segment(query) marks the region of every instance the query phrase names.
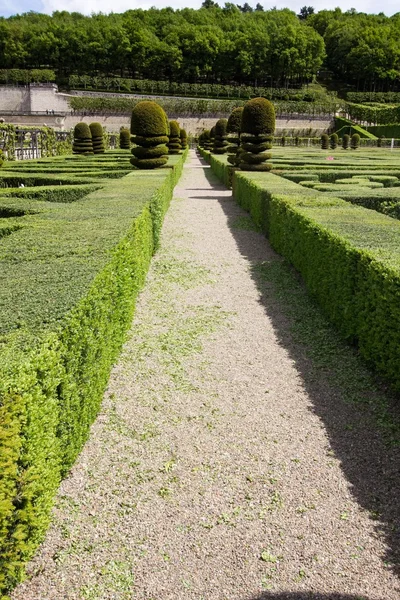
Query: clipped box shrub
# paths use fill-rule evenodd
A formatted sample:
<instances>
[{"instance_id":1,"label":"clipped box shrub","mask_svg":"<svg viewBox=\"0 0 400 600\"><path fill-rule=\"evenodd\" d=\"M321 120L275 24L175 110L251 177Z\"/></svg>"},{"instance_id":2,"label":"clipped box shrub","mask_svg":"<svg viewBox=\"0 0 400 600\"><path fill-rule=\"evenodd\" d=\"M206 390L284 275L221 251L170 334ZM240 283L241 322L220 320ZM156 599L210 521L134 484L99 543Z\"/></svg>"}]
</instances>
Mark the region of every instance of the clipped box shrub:
<instances>
[{"instance_id":1,"label":"clipped box shrub","mask_svg":"<svg viewBox=\"0 0 400 600\"><path fill-rule=\"evenodd\" d=\"M211 131L209 130L205 130L203 133L203 146L204 150L209 151L211 151L213 146L212 140L211 137Z\"/></svg>"},{"instance_id":2,"label":"clipped box shrub","mask_svg":"<svg viewBox=\"0 0 400 600\"><path fill-rule=\"evenodd\" d=\"M0 169L4 161L4 156L2 151L0 149Z\"/></svg>"},{"instance_id":3,"label":"clipped box shrub","mask_svg":"<svg viewBox=\"0 0 400 600\"><path fill-rule=\"evenodd\" d=\"M214 146L215 134L215 126L213 126L210 131L210 143L211 145L210 150L211 152Z\"/></svg>"},{"instance_id":4,"label":"clipped box shrub","mask_svg":"<svg viewBox=\"0 0 400 600\"><path fill-rule=\"evenodd\" d=\"M133 156L131 159L131 164L140 169L152 169L164 166L168 160L168 148L166 144L170 141L167 134L168 130L168 121L164 111L155 101L142 101L137 104L132 111L131 124L132 142L137 145L131 151Z\"/></svg>"},{"instance_id":5,"label":"clipped box shrub","mask_svg":"<svg viewBox=\"0 0 400 600\"><path fill-rule=\"evenodd\" d=\"M351 140L351 149L355 150L355 149L359 148L360 142L360 138L359 134L356 133L352 135Z\"/></svg>"},{"instance_id":6,"label":"clipped box shrub","mask_svg":"<svg viewBox=\"0 0 400 600\"><path fill-rule=\"evenodd\" d=\"M246 103L243 108L241 121L240 156L239 169L249 171L270 171L273 165L267 162L271 157L271 153L267 152L272 148L273 135L275 130L275 112L273 104L264 98L254 98Z\"/></svg>"},{"instance_id":7,"label":"clipped box shrub","mask_svg":"<svg viewBox=\"0 0 400 600\"><path fill-rule=\"evenodd\" d=\"M128 149L128 151L131 147L130 138L130 132L128 128L121 128L119 136L120 146L121 149Z\"/></svg>"},{"instance_id":8,"label":"clipped box shrub","mask_svg":"<svg viewBox=\"0 0 400 600\"><path fill-rule=\"evenodd\" d=\"M227 142L228 140L227 155L228 155L227 159L230 164L234 166L238 166L239 162L238 151L239 153L240 136L240 132L241 118L243 110L243 107L238 107L233 110L228 119L227 126Z\"/></svg>"},{"instance_id":9,"label":"clipped box shrub","mask_svg":"<svg viewBox=\"0 0 400 600\"><path fill-rule=\"evenodd\" d=\"M181 146L182 150L186 150L188 146L188 140L187 133L185 129L181 128L180 131L180 136Z\"/></svg>"},{"instance_id":10,"label":"clipped box shrub","mask_svg":"<svg viewBox=\"0 0 400 600\"><path fill-rule=\"evenodd\" d=\"M338 145L338 135L335 133L333 133L330 137L330 148L332 149L336 149Z\"/></svg>"},{"instance_id":11,"label":"clipped box shrub","mask_svg":"<svg viewBox=\"0 0 400 600\"><path fill-rule=\"evenodd\" d=\"M97 122L94 122L89 125L92 137L93 149L94 154L101 154L105 152L105 149L103 133L103 128L101 124Z\"/></svg>"},{"instance_id":12,"label":"clipped box shrub","mask_svg":"<svg viewBox=\"0 0 400 600\"><path fill-rule=\"evenodd\" d=\"M218 154L226 154L229 143L227 140L227 126L228 120L224 118L220 118L217 122L215 126L215 133L214 140L213 153Z\"/></svg>"},{"instance_id":13,"label":"clipped box shrub","mask_svg":"<svg viewBox=\"0 0 400 600\"><path fill-rule=\"evenodd\" d=\"M329 149L329 136L326 134L322 134L321 137L321 148L325 150Z\"/></svg>"},{"instance_id":14,"label":"clipped box shrub","mask_svg":"<svg viewBox=\"0 0 400 600\"><path fill-rule=\"evenodd\" d=\"M342 145L343 149L348 149L350 142L350 138L349 134L344 134L342 140Z\"/></svg>"},{"instance_id":15,"label":"clipped box shrub","mask_svg":"<svg viewBox=\"0 0 400 600\"><path fill-rule=\"evenodd\" d=\"M74 129L73 154L93 154L93 148L92 137L90 128L87 124L82 122L77 124Z\"/></svg>"},{"instance_id":16,"label":"clipped box shrub","mask_svg":"<svg viewBox=\"0 0 400 600\"><path fill-rule=\"evenodd\" d=\"M169 123L169 135L168 150L170 155L174 155L181 154L182 150L180 135L180 128L179 123L175 120L170 120Z\"/></svg>"}]
</instances>

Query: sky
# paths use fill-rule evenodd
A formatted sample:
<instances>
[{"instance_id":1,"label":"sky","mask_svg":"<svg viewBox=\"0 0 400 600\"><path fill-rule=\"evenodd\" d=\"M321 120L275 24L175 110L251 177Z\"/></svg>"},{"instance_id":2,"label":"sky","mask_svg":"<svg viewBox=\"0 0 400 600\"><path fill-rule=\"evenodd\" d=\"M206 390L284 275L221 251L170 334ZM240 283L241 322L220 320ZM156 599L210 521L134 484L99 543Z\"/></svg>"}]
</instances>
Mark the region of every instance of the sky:
<instances>
[{"instance_id":1,"label":"sky","mask_svg":"<svg viewBox=\"0 0 400 600\"><path fill-rule=\"evenodd\" d=\"M109 13L114 12L123 12L129 9L140 8L146 9L153 6L159 8L170 6L177 8L189 7L194 8L200 8L202 0L67 0L0 0L0 16L5 16L32 11L50 14L54 11L80 12L86 14L97 12ZM297 13L303 5L313 6L316 11L327 9L333 9L338 6L344 11L354 8L359 12L374 13L382 12L389 16L400 11L399 0L382 0L378 2L374 0L282 0L260 0L266 10L275 6L279 8L289 8ZM249 4L255 7L258 0L247 0ZM243 4L246 0L230 0L236 3ZM223 6L226 0L219 0L219 4Z\"/></svg>"}]
</instances>

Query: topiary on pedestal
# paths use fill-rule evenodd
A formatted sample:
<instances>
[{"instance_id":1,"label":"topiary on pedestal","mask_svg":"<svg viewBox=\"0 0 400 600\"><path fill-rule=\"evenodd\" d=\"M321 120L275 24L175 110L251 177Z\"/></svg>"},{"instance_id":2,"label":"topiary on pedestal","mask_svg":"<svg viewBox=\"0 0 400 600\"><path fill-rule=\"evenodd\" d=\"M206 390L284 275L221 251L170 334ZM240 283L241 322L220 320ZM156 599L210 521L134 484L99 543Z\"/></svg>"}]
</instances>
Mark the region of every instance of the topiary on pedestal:
<instances>
[{"instance_id":1,"label":"topiary on pedestal","mask_svg":"<svg viewBox=\"0 0 400 600\"><path fill-rule=\"evenodd\" d=\"M351 149L355 150L356 149L359 147L360 143L360 138L359 134L356 133L352 135L351 140Z\"/></svg>"},{"instance_id":2,"label":"topiary on pedestal","mask_svg":"<svg viewBox=\"0 0 400 600\"><path fill-rule=\"evenodd\" d=\"M227 126L228 120L224 118L220 118L217 122L215 126L215 131L213 153L218 154L226 154L227 150L229 144L227 140Z\"/></svg>"},{"instance_id":3,"label":"topiary on pedestal","mask_svg":"<svg viewBox=\"0 0 400 600\"><path fill-rule=\"evenodd\" d=\"M103 135L103 128L101 124L97 122L94 122L89 125L92 137L93 149L94 154L104 153L105 149Z\"/></svg>"},{"instance_id":4,"label":"topiary on pedestal","mask_svg":"<svg viewBox=\"0 0 400 600\"><path fill-rule=\"evenodd\" d=\"M350 136L348 134L344 134L342 140L342 145L343 149L348 149L350 141Z\"/></svg>"},{"instance_id":5,"label":"topiary on pedestal","mask_svg":"<svg viewBox=\"0 0 400 600\"><path fill-rule=\"evenodd\" d=\"M228 119L227 126L227 139L228 143L227 152L228 156L227 157L228 162L233 165L237 165L239 161L238 158L238 154L240 139L240 131L241 119L243 111L243 107L236 107L232 112Z\"/></svg>"},{"instance_id":6,"label":"topiary on pedestal","mask_svg":"<svg viewBox=\"0 0 400 600\"><path fill-rule=\"evenodd\" d=\"M73 154L93 154L93 147L91 131L87 123L81 122L76 125L74 129Z\"/></svg>"},{"instance_id":7,"label":"topiary on pedestal","mask_svg":"<svg viewBox=\"0 0 400 600\"><path fill-rule=\"evenodd\" d=\"M275 110L273 104L264 98L253 98L244 105L241 122L240 151L240 161L239 166L241 170L250 171L268 171L272 168L272 164L265 162L271 158L271 154L267 150L271 149L275 127Z\"/></svg>"},{"instance_id":8,"label":"topiary on pedestal","mask_svg":"<svg viewBox=\"0 0 400 600\"><path fill-rule=\"evenodd\" d=\"M325 150L329 149L329 137L326 133L321 135L321 148Z\"/></svg>"},{"instance_id":9,"label":"topiary on pedestal","mask_svg":"<svg viewBox=\"0 0 400 600\"><path fill-rule=\"evenodd\" d=\"M169 154L174 155L181 154L182 146L181 148L180 131L180 127L178 122L174 120L169 121L169 129L170 129L168 146Z\"/></svg>"},{"instance_id":10,"label":"topiary on pedestal","mask_svg":"<svg viewBox=\"0 0 400 600\"><path fill-rule=\"evenodd\" d=\"M338 145L338 135L335 133L333 133L330 137L330 148L332 149L336 149Z\"/></svg>"},{"instance_id":11,"label":"topiary on pedestal","mask_svg":"<svg viewBox=\"0 0 400 600\"><path fill-rule=\"evenodd\" d=\"M130 140L130 132L128 128L121 128L119 138L120 144L120 148L123 149L130 149L131 145Z\"/></svg>"},{"instance_id":12,"label":"topiary on pedestal","mask_svg":"<svg viewBox=\"0 0 400 600\"><path fill-rule=\"evenodd\" d=\"M180 131L180 139L182 151L186 149L188 145L187 140L187 134L186 130L181 128Z\"/></svg>"},{"instance_id":13,"label":"topiary on pedestal","mask_svg":"<svg viewBox=\"0 0 400 600\"><path fill-rule=\"evenodd\" d=\"M167 133L168 129L168 121L164 111L155 101L142 101L137 104L132 111L131 124L132 142L137 145L131 151L133 156L130 161L132 165L140 169L152 169L164 166L168 160L168 149L166 145L169 141Z\"/></svg>"}]
</instances>

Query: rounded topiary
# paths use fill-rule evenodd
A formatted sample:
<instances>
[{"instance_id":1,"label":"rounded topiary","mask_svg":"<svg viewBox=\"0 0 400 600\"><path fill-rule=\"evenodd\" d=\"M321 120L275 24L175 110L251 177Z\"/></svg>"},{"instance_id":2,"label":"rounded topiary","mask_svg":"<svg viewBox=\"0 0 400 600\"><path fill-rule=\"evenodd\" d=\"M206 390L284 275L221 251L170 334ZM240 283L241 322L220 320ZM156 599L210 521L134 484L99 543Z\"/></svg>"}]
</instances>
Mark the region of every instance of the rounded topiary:
<instances>
[{"instance_id":1,"label":"rounded topiary","mask_svg":"<svg viewBox=\"0 0 400 600\"><path fill-rule=\"evenodd\" d=\"M95 154L105 153L105 149L103 135L103 128L101 124L97 122L93 122L95 123L91 123L89 127L92 135L92 139L94 155Z\"/></svg>"},{"instance_id":2,"label":"rounded topiary","mask_svg":"<svg viewBox=\"0 0 400 600\"><path fill-rule=\"evenodd\" d=\"M160 105L153 101L140 101L134 108L132 112L131 123L131 134L147 137L166 135L168 130L166 114Z\"/></svg>"},{"instance_id":3,"label":"rounded topiary","mask_svg":"<svg viewBox=\"0 0 400 600\"><path fill-rule=\"evenodd\" d=\"M1 167L4 161L3 158L3 153L0 149L0 167Z\"/></svg>"},{"instance_id":4,"label":"rounded topiary","mask_svg":"<svg viewBox=\"0 0 400 600\"><path fill-rule=\"evenodd\" d=\"M299 136L296 136L294 142L295 142L295 146L300 146L300 140Z\"/></svg>"},{"instance_id":5,"label":"rounded topiary","mask_svg":"<svg viewBox=\"0 0 400 600\"><path fill-rule=\"evenodd\" d=\"M328 134L325 133L321 135L321 148L325 150L329 149L329 138Z\"/></svg>"},{"instance_id":6,"label":"rounded topiary","mask_svg":"<svg viewBox=\"0 0 400 600\"><path fill-rule=\"evenodd\" d=\"M342 145L343 149L348 149L350 141L350 136L348 134L344 134L342 140Z\"/></svg>"},{"instance_id":7,"label":"rounded topiary","mask_svg":"<svg viewBox=\"0 0 400 600\"><path fill-rule=\"evenodd\" d=\"M181 128L180 131L180 137L182 150L184 150L186 149L188 145L187 138L187 133L185 129Z\"/></svg>"},{"instance_id":8,"label":"rounded topiary","mask_svg":"<svg viewBox=\"0 0 400 600\"><path fill-rule=\"evenodd\" d=\"M131 146L130 141L130 132L128 128L121 128L119 137L120 143L120 148L123 149L130 149Z\"/></svg>"},{"instance_id":9,"label":"rounded topiary","mask_svg":"<svg viewBox=\"0 0 400 600\"><path fill-rule=\"evenodd\" d=\"M132 165L140 169L151 169L160 167L166 164L168 160L168 149L166 145L168 141L167 130L168 132L168 122L164 111L156 102L150 101L142 101L135 106L132 112L131 124L132 142L137 145L131 151L133 156L130 161Z\"/></svg>"},{"instance_id":10,"label":"rounded topiary","mask_svg":"<svg viewBox=\"0 0 400 600\"><path fill-rule=\"evenodd\" d=\"M360 135L356 133L352 135L351 140L351 149L355 149L354 150L358 148L360 144Z\"/></svg>"},{"instance_id":11,"label":"rounded topiary","mask_svg":"<svg viewBox=\"0 0 400 600\"><path fill-rule=\"evenodd\" d=\"M93 154L93 147L91 131L87 123L81 122L76 125L74 129L73 154Z\"/></svg>"},{"instance_id":12,"label":"rounded topiary","mask_svg":"<svg viewBox=\"0 0 400 600\"><path fill-rule=\"evenodd\" d=\"M173 121L169 121L169 139L168 146L169 154L172 155L181 154L182 146L181 148L180 131L180 127L177 121L171 120Z\"/></svg>"},{"instance_id":13,"label":"rounded topiary","mask_svg":"<svg viewBox=\"0 0 400 600\"><path fill-rule=\"evenodd\" d=\"M272 144L275 127L275 110L273 104L264 98L254 98L244 105L241 122L241 142L239 158L239 166L241 170L256 171L268 171L272 168L272 164L266 162L271 158L271 154L265 151L272 148Z\"/></svg>"},{"instance_id":14,"label":"rounded topiary","mask_svg":"<svg viewBox=\"0 0 400 600\"><path fill-rule=\"evenodd\" d=\"M210 130L205 130L203 133L203 146L205 150L209 151L212 149L211 132Z\"/></svg>"},{"instance_id":15,"label":"rounded topiary","mask_svg":"<svg viewBox=\"0 0 400 600\"><path fill-rule=\"evenodd\" d=\"M338 135L335 133L333 133L330 137L330 148L332 149L336 149L338 145Z\"/></svg>"},{"instance_id":16,"label":"rounded topiary","mask_svg":"<svg viewBox=\"0 0 400 600\"><path fill-rule=\"evenodd\" d=\"M224 118L220 118L217 122L215 126L213 153L222 154L226 153L229 144L227 140L227 126L228 120Z\"/></svg>"}]
</instances>

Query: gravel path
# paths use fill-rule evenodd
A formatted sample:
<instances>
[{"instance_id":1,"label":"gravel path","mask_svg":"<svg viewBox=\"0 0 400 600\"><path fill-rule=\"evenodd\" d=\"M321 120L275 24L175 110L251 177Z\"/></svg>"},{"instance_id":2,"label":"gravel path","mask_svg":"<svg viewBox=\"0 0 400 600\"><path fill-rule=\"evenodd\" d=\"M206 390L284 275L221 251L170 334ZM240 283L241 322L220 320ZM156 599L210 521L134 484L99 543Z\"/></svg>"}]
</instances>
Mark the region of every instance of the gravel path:
<instances>
[{"instance_id":1,"label":"gravel path","mask_svg":"<svg viewBox=\"0 0 400 600\"><path fill-rule=\"evenodd\" d=\"M262 235L252 229L249 219L192 150L165 222L160 250L153 262L124 351L112 374L100 414L80 458L59 490L53 523L35 560L29 566L29 579L14 591L12 600L110 599L167 600L343 599L399 600L400 592L396 571L398 497L398 451L385 446L363 410L348 401L348 384L336 376L318 352L308 352L303 338L308 316L300 319L293 306L306 297L302 288ZM350 392L361 395L376 393L361 375ZM355 356L345 348L336 373L343 373ZM290 294L282 286L285 280L294 282ZM316 323L317 334L325 329Z\"/></svg>"}]
</instances>

